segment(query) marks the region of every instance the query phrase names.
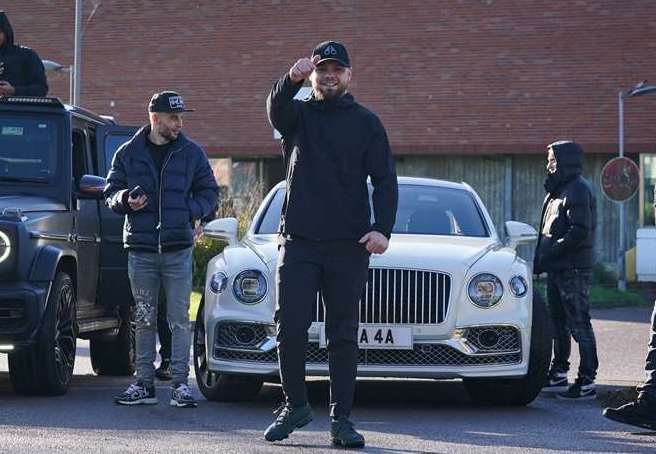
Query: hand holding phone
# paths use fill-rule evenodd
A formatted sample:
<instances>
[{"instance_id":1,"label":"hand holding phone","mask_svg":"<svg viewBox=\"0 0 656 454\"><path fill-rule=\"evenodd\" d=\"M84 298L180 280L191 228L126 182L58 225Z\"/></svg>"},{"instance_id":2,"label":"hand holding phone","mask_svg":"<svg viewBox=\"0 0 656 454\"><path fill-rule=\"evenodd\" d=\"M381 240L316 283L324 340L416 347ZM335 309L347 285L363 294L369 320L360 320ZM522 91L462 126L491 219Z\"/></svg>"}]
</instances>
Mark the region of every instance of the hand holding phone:
<instances>
[{"instance_id":1,"label":"hand holding phone","mask_svg":"<svg viewBox=\"0 0 656 454\"><path fill-rule=\"evenodd\" d=\"M147 205L147 196L144 190L138 185L128 192L128 203L130 207L134 212L141 209Z\"/></svg>"}]
</instances>

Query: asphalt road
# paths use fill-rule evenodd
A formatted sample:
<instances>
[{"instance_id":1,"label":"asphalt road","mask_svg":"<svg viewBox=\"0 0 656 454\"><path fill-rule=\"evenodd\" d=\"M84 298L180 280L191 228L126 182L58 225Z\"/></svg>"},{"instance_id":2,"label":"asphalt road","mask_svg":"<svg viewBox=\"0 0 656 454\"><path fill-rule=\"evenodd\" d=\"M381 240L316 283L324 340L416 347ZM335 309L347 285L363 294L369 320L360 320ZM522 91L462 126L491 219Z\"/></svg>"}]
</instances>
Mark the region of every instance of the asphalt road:
<instances>
[{"instance_id":1,"label":"asphalt road","mask_svg":"<svg viewBox=\"0 0 656 454\"><path fill-rule=\"evenodd\" d=\"M95 377L91 372L88 354L88 343L80 341L73 385L67 395L51 398L18 396L12 390L7 372L6 356L0 356L0 452L140 452L320 452L331 451L327 434L327 381L315 380L309 383L310 394L315 413L315 421L283 442L271 445L263 440L262 432L272 419L271 412L282 398L279 385L267 385L255 401L244 403L216 403L203 401L192 377L191 383L201 401L198 409L176 409L168 406L168 389L165 383L158 384L159 406L125 407L114 405L111 398L131 382L129 378ZM459 381L366 380L358 382L354 419L368 440L365 452L397 453L450 452L514 453L523 452L656 452L656 434L611 422L601 416L601 401L570 403L542 396L525 408L482 407L470 402ZM602 397L642 381L648 331L649 310L633 308L596 311L594 323L600 354L598 389Z\"/></svg>"}]
</instances>

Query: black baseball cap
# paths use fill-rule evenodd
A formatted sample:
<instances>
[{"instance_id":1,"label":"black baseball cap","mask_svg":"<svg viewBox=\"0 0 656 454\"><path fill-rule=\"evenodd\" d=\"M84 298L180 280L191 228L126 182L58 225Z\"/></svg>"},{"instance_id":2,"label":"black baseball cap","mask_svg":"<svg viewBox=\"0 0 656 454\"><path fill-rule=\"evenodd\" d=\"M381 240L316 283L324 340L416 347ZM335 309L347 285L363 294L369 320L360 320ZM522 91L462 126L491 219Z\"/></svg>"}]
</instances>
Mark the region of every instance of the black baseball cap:
<instances>
[{"instance_id":1,"label":"black baseball cap","mask_svg":"<svg viewBox=\"0 0 656 454\"><path fill-rule=\"evenodd\" d=\"M333 60L345 67L350 67L350 62L347 51L344 45L335 41L326 41L317 45L313 50L312 57L319 55L321 57L316 64L319 64L325 61Z\"/></svg>"},{"instance_id":2,"label":"black baseball cap","mask_svg":"<svg viewBox=\"0 0 656 454\"><path fill-rule=\"evenodd\" d=\"M183 99L177 92L171 91L164 91L159 93L155 93L151 99L148 108L149 112L169 113L190 112L194 111L194 109L186 109Z\"/></svg>"}]
</instances>

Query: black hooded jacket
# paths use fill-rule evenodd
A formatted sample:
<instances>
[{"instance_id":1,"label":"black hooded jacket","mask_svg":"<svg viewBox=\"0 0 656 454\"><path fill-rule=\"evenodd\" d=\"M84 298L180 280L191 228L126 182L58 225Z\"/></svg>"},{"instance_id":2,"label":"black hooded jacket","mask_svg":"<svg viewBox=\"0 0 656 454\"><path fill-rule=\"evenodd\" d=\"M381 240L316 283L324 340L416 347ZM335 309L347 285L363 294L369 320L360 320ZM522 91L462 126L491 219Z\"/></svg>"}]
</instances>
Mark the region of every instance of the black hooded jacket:
<instances>
[{"instance_id":1,"label":"black hooded jacket","mask_svg":"<svg viewBox=\"0 0 656 454\"><path fill-rule=\"evenodd\" d=\"M594 265L595 259L594 245L596 225L596 200L590 183L582 177L583 149L573 141L560 141L550 145L557 162L557 171L546 178L545 185L547 192L542 211L538 243L536 249L534 263L534 273L574 269L589 269Z\"/></svg>"},{"instance_id":2,"label":"black hooded jacket","mask_svg":"<svg viewBox=\"0 0 656 454\"><path fill-rule=\"evenodd\" d=\"M4 43L0 48L0 81L5 81L10 83L16 90L14 94L17 96L47 96L48 88L44 67L39 56L32 49L14 44L14 36L12 27L5 13L0 10L0 30L5 34L5 39Z\"/></svg>"},{"instance_id":3,"label":"black hooded jacket","mask_svg":"<svg viewBox=\"0 0 656 454\"><path fill-rule=\"evenodd\" d=\"M385 129L376 115L356 102L348 93L336 99L320 101L313 98L303 101L293 99L303 84L296 84L286 75L275 83L267 101L267 110L270 122L282 135L282 146L287 172L287 190L280 228L281 233L313 240L357 240L371 230L378 231L389 238L395 221L398 199L397 177ZM367 176L372 179L374 221L371 225Z\"/></svg>"}]
</instances>

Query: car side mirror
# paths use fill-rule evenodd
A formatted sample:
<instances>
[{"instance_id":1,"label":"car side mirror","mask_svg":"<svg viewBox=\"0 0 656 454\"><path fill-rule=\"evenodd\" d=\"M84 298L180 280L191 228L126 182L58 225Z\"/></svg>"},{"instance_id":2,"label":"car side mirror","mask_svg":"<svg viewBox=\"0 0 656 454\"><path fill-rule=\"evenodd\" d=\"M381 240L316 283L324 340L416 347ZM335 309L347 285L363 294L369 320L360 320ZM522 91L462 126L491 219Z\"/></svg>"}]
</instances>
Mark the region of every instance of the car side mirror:
<instances>
[{"instance_id":1,"label":"car side mirror","mask_svg":"<svg viewBox=\"0 0 656 454\"><path fill-rule=\"evenodd\" d=\"M205 225L203 229L203 234L209 238L227 241L230 245L237 244L238 222L236 218L222 218L220 219L214 220Z\"/></svg>"},{"instance_id":2,"label":"car side mirror","mask_svg":"<svg viewBox=\"0 0 656 454\"><path fill-rule=\"evenodd\" d=\"M103 191L106 183L105 178L93 175L85 175L81 177L78 189L79 196L86 198L100 199L103 198Z\"/></svg>"},{"instance_id":3,"label":"car side mirror","mask_svg":"<svg viewBox=\"0 0 656 454\"><path fill-rule=\"evenodd\" d=\"M505 224L505 229L507 237L506 243L508 247L515 248L519 245L532 242L538 238L538 233L532 226L525 223L514 221L507 221Z\"/></svg>"}]
</instances>

